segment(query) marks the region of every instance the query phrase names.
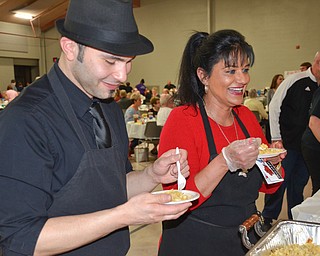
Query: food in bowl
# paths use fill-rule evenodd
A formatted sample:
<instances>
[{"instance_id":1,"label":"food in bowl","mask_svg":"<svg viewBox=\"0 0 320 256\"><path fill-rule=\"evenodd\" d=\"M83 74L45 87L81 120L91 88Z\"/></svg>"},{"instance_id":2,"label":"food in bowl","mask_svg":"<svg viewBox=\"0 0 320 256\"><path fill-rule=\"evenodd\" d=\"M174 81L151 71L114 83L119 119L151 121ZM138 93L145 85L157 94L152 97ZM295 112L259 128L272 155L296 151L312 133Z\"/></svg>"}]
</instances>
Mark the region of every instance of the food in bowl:
<instances>
[{"instance_id":1,"label":"food in bowl","mask_svg":"<svg viewBox=\"0 0 320 256\"><path fill-rule=\"evenodd\" d=\"M172 198L172 202L176 202L183 201L191 199L191 195L189 195L177 190L166 190L164 193L170 194Z\"/></svg>"}]
</instances>

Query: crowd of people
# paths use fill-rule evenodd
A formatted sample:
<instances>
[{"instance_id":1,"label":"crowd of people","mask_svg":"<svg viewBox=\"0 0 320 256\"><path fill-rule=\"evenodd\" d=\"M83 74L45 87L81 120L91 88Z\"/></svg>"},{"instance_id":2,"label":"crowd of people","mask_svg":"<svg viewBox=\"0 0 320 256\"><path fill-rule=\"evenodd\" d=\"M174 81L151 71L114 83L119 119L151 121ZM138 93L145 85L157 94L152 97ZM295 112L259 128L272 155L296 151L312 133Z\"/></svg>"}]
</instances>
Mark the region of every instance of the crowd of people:
<instances>
[{"instance_id":1,"label":"crowd of people","mask_svg":"<svg viewBox=\"0 0 320 256\"><path fill-rule=\"evenodd\" d=\"M10 82L10 83L4 91L0 92L0 98L2 99L8 103L9 103L18 96L23 89L29 85L29 83L28 83L25 85L24 86L22 82L18 82L18 84L15 79L12 79Z\"/></svg>"},{"instance_id":2,"label":"crowd of people","mask_svg":"<svg viewBox=\"0 0 320 256\"><path fill-rule=\"evenodd\" d=\"M0 247L4 256L17 255L106 255L126 255L130 246L128 226L162 222L162 232L158 255L207 255L213 253L227 256L244 255L247 251L239 236L239 225L257 212L256 201L260 192L266 193L265 197L263 230L268 230L279 215L285 190L287 190L288 218L292 219L291 208L303 201L303 190L311 174L313 194L319 189L320 113L320 52L316 53L313 63L307 69L284 78L281 74L274 76L268 95L268 102L259 104L256 98L258 92L254 89L247 91L250 98L244 101L244 95L250 81L250 71L255 59L253 48L240 32L229 29L220 30L210 34L206 32L194 32L188 40L182 56L177 87L168 80L160 94L156 87L148 88L143 78L134 88L127 80L134 58L154 51L152 42L139 33L133 14L131 1L70 0L66 18L57 21L56 25L60 35L61 56L48 73L37 80L0 112L0 143L4 146L0 155L0 192L1 198L0 225ZM153 114L162 128L157 159L142 171L133 171L128 155L140 141L134 138L129 142L125 124L141 117L141 103L149 105L147 111ZM151 193L160 183L164 189L177 189L177 161L179 161L182 174L187 178L186 189L198 192L200 196L196 201L169 205L171 195ZM283 182L268 185L261 174L266 159L285 177ZM261 143L287 151L263 160L261 165L256 165ZM269 142L252 110L254 106L261 118L269 121L271 134ZM259 238L253 228L247 232L250 240L254 244ZM262 108L268 104L268 115ZM11 152L19 152L19 160ZM303 62L301 68L309 65Z\"/></svg>"}]
</instances>

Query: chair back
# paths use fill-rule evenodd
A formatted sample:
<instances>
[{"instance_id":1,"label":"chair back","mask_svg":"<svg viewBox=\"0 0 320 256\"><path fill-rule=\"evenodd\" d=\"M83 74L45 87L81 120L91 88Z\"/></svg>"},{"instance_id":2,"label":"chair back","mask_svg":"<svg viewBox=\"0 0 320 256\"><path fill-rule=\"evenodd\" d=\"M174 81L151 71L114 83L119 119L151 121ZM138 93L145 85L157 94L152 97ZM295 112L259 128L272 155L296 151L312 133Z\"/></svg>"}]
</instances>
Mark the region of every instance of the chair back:
<instances>
[{"instance_id":1,"label":"chair back","mask_svg":"<svg viewBox=\"0 0 320 256\"><path fill-rule=\"evenodd\" d=\"M160 134L162 129L162 126L157 126L156 122L154 121L150 121L146 123L146 127L145 132L144 134L147 139L158 139L160 138Z\"/></svg>"},{"instance_id":2,"label":"chair back","mask_svg":"<svg viewBox=\"0 0 320 256\"><path fill-rule=\"evenodd\" d=\"M259 112L257 111L252 111L254 115L255 115L258 122L260 123L261 122L261 118Z\"/></svg>"}]
</instances>

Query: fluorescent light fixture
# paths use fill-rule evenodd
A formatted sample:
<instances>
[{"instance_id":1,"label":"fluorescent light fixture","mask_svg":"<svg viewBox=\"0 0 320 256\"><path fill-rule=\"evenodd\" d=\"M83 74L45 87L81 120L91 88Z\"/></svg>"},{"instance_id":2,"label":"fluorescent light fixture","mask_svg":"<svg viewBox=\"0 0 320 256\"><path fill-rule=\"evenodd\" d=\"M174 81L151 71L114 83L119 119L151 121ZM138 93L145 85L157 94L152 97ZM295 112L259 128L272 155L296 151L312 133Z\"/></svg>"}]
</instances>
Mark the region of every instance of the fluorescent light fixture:
<instances>
[{"instance_id":1,"label":"fluorescent light fixture","mask_svg":"<svg viewBox=\"0 0 320 256\"><path fill-rule=\"evenodd\" d=\"M14 16L19 18L26 19L30 20L34 18L33 17L31 14L19 12L20 13L15 13Z\"/></svg>"}]
</instances>

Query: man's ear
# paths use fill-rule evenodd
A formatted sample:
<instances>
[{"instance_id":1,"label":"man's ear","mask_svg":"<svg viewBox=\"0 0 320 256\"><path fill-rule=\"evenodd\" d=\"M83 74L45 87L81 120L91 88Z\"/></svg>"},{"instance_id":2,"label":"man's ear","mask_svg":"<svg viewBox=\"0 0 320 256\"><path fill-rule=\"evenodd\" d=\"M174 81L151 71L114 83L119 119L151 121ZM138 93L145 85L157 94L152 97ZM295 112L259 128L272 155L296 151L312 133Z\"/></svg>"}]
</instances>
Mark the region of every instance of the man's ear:
<instances>
[{"instance_id":1,"label":"man's ear","mask_svg":"<svg viewBox=\"0 0 320 256\"><path fill-rule=\"evenodd\" d=\"M197 75L199 79L202 83L202 84L206 86L207 84L208 86L208 75L207 73L204 69L199 67L198 69L197 67Z\"/></svg>"},{"instance_id":2,"label":"man's ear","mask_svg":"<svg viewBox=\"0 0 320 256\"><path fill-rule=\"evenodd\" d=\"M70 39L66 37L62 37L60 40L60 45L61 49L65 55L68 60L74 60L77 56L79 48L78 47L77 43Z\"/></svg>"}]
</instances>

